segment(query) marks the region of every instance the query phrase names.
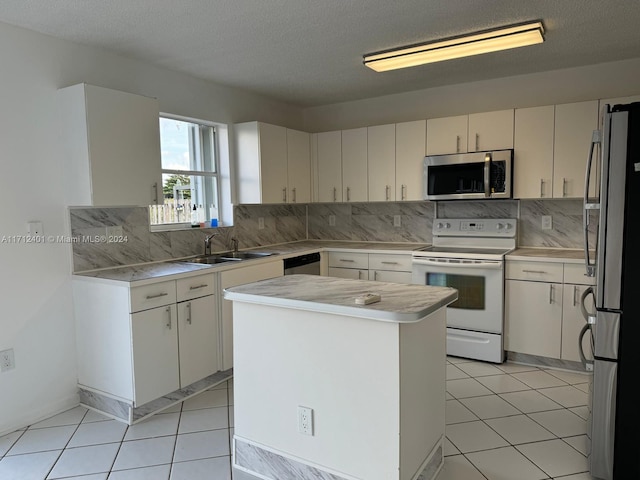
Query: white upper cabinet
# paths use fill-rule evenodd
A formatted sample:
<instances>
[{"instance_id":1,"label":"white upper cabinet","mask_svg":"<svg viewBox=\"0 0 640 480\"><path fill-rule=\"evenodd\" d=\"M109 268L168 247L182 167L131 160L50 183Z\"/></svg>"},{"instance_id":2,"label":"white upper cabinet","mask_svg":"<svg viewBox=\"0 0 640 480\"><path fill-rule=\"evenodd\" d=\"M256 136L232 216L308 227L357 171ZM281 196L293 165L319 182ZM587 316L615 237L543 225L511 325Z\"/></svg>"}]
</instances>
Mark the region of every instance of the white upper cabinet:
<instances>
[{"instance_id":1,"label":"white upper cabinet","mask_svg":"<svg viewBox=\"0 0 640 480\"><path fill-rule=\"evenodd\" d=\"M79 84L58 90L58 112L62 130L61 135L67 161L65 190L67 205L114 206L148 206L162 200L162 188L159 121L159 105L157 99L85 84Z\"/></svg>"},{"instance_id":2,"label":"white upper cabinet","mask_svg":"<svg viewBox=\"0 0 640 480\"><path fill-rule=\"evenodd\" d=\"M391 201L395 200L396 140L396 133L395 124L389 124L376 126L368 127L367 132L368 169L368 201Z\"/></svg>"},{"instance_id":3,"label":"white upper cabinet","mask_svg":"<svg viewBox=\"0 0 640 480\"><path fill-rule=\"evenodd\" d=\"M479 113L470 114L468 118L468 152L505 149L509 149L513 148L514 116L514 109Z\"/></svg>"},{"instance_id":4,"label":"white upper cabinet","mask_svg":"<svg viewBox=\"0 0 640 480\"><path fill-rule=\"evenodd\" d=\"M406 200L421 200L423 196L422 192L423 186L423 166L426 146L427 124L426 120L417 120L419 121L405 122L396 124L395 137L395 159L396 179L395 200L401 201Z\"/></svg>"},{"instance_id":5,"label":"white upper cabinet","mask_svg":"<svg viewBox=\"0 0 640 480\"><path fill-rule=\"evenodd\" d=\"M288 188L287 201L290 203L307 203L311 201L311 168L310 145L310 134L305 132L290 129L286 129L287 149Z\"/></svg>"},{"instance_id":6,"label":"white upper cabinet","mask_svg":"<svg viewBox=\"0 0 640 480\"><path fill-rule=\"evenodd\" d=\"M597 128L598 116L598 100L584 102L556 105L555 110L554 166L554 175L553 196L557 198L576 197L583 197L586 162L593 131ZM592 181L590 195L596 195L596 182ZM594 179L597 175L597 162L594 162L592 174Z\"/></svg>"},{"instance_id":7,"label":"white upper cabinet","mask_svg":"<svg viewBox=\"0 0 640 480\"><path fill-rule=\"evenodd\" d=\"M427 132L426 155L433 155L463 153L467 153L468 123L468 115L428 119L427 122Z\"/></svg>"},{"instance_id":8,"label":"white upper cabinet","mask_svg":"<svg viewBox=\"0 0 640 480\"><path fill-rule=\"evenodd\" d=\"M342 131L319 132L316 137L316 156L318 176L317 186L317 200L320 202L342 202Z\"/></svg>"},{"instance_id":9,"label":"white upper cabinet","mask_svg":"<svg viewBox=\"0 0 640 480\"><path fill-rule=\"evenodd\" d=\"M352 129L342 131L342 175L343 201L352 202L366 202L368 198L367 186L368 182L367 163L367 127Z\"/></svg>"},{"instance_id":10,"label":"white upper cabinet","mask_svg":"<svg viewBox=\"0 0 640 480\"><path fill-rule=\"evenodd\" d=\"M310 201L310 169L311 165L310 154L310 137L308 133L288 129L284 127L258 122L249 122L234 125L237 157L238 197L239 203L257 203L268 204L306 201Z\"/></svg>"},{"instance_id":11,"label":"white upper cabinet","mask_svg":"<svg viewBox=\"0 0 640 480\"><path fill-rule=\"evenodd\" d=\"M552 198L552 191L554 136L554 105L538 107L515 109L514 148L514 198Z\"/></svg>"}]
</instances>

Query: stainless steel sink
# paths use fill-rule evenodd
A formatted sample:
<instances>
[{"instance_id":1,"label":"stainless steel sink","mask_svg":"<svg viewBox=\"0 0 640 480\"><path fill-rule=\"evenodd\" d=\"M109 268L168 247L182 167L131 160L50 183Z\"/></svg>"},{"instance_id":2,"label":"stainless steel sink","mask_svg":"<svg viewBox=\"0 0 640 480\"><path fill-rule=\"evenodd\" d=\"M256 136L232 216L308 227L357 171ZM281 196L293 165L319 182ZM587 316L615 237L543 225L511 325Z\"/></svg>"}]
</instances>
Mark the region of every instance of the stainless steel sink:
<instances>
[{"instance_id":1,"label":"stainless steel sink","mask_svg":"<svg viewBox=\"0 0 640 480\"><path fill-rule=\"evenodd\" d=\"M219 254L222 258L226 258L235 260L239 260L260 258L268 256L273 255L272 253L264 252L225 252L220 254Z\"/></svg>"},{"instance_id":2,"label":"stainless steel sink","mask_svg":"<svg viewBox=\"0 0 640 480\"><path fill-rule=\"evenodd\" d=\"M224 252L207 255L202 255L181 260L179 262L206 264L215 264L259 258L272 255L272 253L262 252Z\"/></svg>"},{"instance_id":3,"label":"stainless steel sink","mask_svg":"<svg viewBox=\"0 0 640 480\"><path fill-rule=\"evenodd\" d=\"M238 261L242 259L227 258L219 256L221 255L213 254L215 255L203 255L186 259L180 260L178 262L188 263L211 264L217 264L221 263Z\"/></svg>"}]
</instances>

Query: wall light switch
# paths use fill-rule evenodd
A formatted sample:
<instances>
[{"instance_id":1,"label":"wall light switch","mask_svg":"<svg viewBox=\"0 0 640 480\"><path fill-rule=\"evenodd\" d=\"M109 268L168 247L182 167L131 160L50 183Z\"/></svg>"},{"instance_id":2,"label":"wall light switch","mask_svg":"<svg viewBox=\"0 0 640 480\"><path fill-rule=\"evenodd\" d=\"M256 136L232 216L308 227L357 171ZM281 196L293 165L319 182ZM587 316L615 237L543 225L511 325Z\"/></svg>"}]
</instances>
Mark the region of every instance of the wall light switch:
<instances>
[{"instance_id":1,"label":"wall light switch","mask_svg":"<svg viewBox=\"0 0 640 480\"><path fill-rule=\"evenodd\" d=\"M548 215L544 215L540 218L542 218L542 224L541 226L543 230L547 230L552 229L552 216Z\"/></svg>"},{"instance_id":2,"label":"wall light switch","mask_svg":"<svg viewBox=\"0 0 640 480\"><path fill-rule=\"evenodd\" d=\"M329 226L335 226L336 222L336 218L335 215L329 215L328 222L329 220Z\"/></svg>"},{"instance_id":3,"label":"wall light switch","mask_svg":"<svg viewBox=\"0 0 640 480\"><path fill-rule=\"evenodd\" d=\"M43 235L43 225L41 221L31 221L27 223L28 228L28 232L30 236L39 236Z\"/></svg>"},{"instance_id":4,"label":"wall light switch","mask_svg":"<svg viewBox=\"0 0 640 480\"><path fill-rule=\"evenodd\" d=\"M393 223L394 227L401 227L401 215L394 215L393 219Z\"/></svg>"},{"instance_id":5,"label":"wall light switch","mask_svg":"<svg viewBox=\"0 0 640 480\"><path fill-rule=\"evenodd\" d=\"M259 217L258 220L258 229L262 230L263 229L265 228L264 217Z\"/></svg>"}]
</instances>

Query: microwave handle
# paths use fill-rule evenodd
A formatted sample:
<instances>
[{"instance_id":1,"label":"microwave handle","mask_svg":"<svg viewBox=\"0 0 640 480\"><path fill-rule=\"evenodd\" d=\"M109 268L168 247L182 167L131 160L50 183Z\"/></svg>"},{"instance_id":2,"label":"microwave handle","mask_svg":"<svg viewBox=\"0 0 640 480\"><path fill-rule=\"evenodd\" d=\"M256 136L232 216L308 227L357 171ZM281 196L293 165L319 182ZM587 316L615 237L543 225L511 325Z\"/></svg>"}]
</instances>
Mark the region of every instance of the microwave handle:
<instances>
[{"instance_id":1,"label":"microwave handle","mask_svg":"<svg viewBox=\"0 0 640 480\"><path fill-rule=\"evenodd\" d=\"M487 152L485 155L484 172L484 189L485 197L491 197L490 182L491 165L492 159L491 153Z\"/></svg>"}]
</instances>

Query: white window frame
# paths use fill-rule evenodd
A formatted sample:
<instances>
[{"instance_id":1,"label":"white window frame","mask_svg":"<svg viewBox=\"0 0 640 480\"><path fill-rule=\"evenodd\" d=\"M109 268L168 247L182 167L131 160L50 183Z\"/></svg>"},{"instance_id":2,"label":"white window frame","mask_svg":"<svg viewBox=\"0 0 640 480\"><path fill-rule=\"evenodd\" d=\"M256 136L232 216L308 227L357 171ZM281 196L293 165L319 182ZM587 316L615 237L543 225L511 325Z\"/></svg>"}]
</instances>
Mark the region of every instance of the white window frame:
<instances>
[{"instance_id":1,"label":"white window frame","mask_svg":"<svg viewBox=\"0 0 640 480\"><path fill-rule=\"evenodd\" d=\"M219 130L220 124L204 120L167 113L161 112L158 121L163 118L209 127L213 129L213 145L211 146L213 171L203 170L178 170L161 168L161 174L203 177L215 178L216 185L214 198L217 211L218 226L223 225L223 210L221 202L221 170L219 136ZM151 231L179 230L191 228L190 216L186 221L182 222L151 224L150 227ZM202 135L198 142L191 145L201 149L203 142ZM192 151L191 159L197 157L202 158L201 154L194 155ZM211 215L207 214L204 220L208 223ZM203 194L203 188L199 188L199 195ZM198 199L192 199L199 204ZM203 200L201 204L206 205Z\"/></svg>"}]
</instances>

